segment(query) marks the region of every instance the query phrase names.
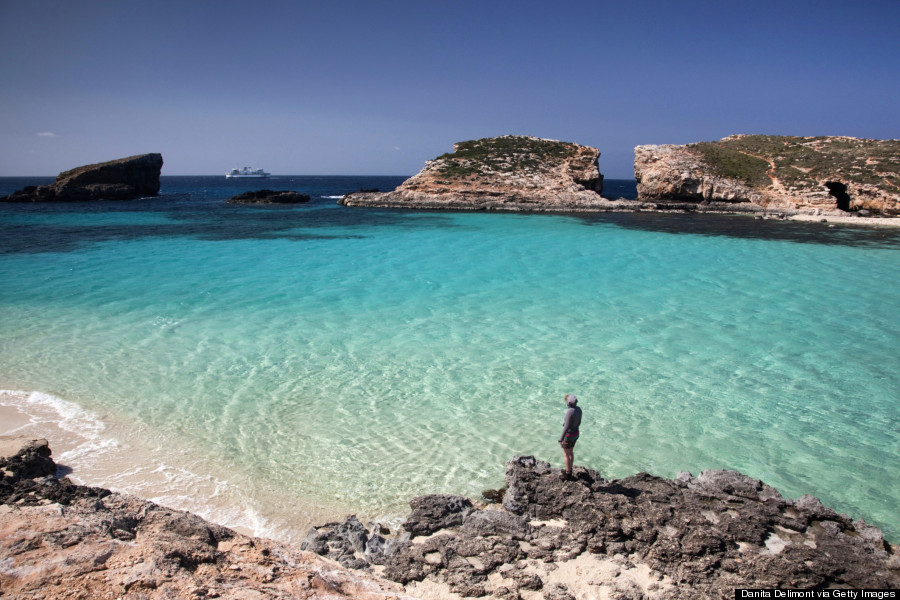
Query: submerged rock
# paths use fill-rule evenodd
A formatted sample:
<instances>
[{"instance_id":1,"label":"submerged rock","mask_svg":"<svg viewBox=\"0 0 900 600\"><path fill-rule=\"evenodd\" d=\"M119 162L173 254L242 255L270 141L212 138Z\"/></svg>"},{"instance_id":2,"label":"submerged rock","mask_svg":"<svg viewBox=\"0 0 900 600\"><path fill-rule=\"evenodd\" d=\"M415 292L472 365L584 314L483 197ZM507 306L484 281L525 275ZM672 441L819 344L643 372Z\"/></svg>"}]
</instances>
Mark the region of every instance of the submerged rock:
<instances>
[{"instance_id":1,"label":"submerged rock","mask_svg":"<svg viewBox=\"0 0 900 600\"><path fill-rule=\"evenodd\" d=\"M0 197L0 201L9 202L74 201L101 200L127 200L141 197L158 195L160 187L160 174L163 163L162 154L153 153L133 156L102 163L87 165L60 173L53 184L46 186L28 186L7 196Z\"/></svg>"},{"instance_id":2,"label":"submerged rock","mask_svg":"<svg viewBox=\"0 0 900 600\"><path fill-rule=\"evenodd\" d=\"M595 209L605 203L601 196L603 178L598 169L599 150L571 143L525 136L502 136L456 143L452 152L428 161L422 170L393 191L385 193L359 192L346 195L338 202L344 205L431 209L529 211L574 211Z\"/></svg>"},{"instance_id":3,"label":"submerged rock","mask_svg":"<svg viewBox=\"0 0 900 600\"><path fill-rule=\"evenodd\" d=\"M250 191L234 196L227 202L233 204L293 204L309 202L311 196L293 191L276 191L265 189L256 191Z\"/></svg>"}]
</instances>

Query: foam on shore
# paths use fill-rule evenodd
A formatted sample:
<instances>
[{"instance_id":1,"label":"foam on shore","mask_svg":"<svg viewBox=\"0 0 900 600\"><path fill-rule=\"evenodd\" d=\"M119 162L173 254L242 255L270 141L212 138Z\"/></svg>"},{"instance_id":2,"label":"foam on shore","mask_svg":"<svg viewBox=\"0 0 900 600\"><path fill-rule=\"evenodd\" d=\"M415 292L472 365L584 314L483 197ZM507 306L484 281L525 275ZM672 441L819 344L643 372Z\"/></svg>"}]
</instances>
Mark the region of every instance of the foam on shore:
<instances>
[{"instance_id":1,"label":"foam on shore","mask_svg":"<svg viewBox=\"0 0 900 600\"><path fill-rule=\"evenodd\" d=\"M0 435L44 438L50 440L60 476L67 476L78 484L102 487L118 492L131 494L171 508L190 511L206 519L254 536L265 537L288 543L300 543L310 524L344 516L342 512L306 502L301 498L279 498L270 496L271 506L260 506L258 497L248 482L238 483L218 475L240 478L237 473L223 470L206 457L195 458L190 450L159 440L151 442L152 436L136 427L111 421L72 402L42 392L32 391L0 390Z\"/></svg>"}]
</instances>

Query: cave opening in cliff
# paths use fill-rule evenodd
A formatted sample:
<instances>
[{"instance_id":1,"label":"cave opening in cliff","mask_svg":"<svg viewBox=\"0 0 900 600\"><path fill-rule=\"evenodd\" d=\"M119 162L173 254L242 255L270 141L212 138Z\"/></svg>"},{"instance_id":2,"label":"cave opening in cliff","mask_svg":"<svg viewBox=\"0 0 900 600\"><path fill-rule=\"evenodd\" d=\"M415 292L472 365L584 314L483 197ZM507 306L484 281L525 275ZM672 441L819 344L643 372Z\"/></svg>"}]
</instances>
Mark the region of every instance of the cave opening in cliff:
<instances>
[{"instance_id":1,"label":"cave opening in cliff","mask_svg":"<svg viewBox=\"0 0 900 600\"><path fill-rule=\"evenodd\" d=\"M825 184L829 191L829 194L836 198L838 209L845 211L850 211L850 203L851 199L847 192L847 187L844 183L828 181Z\"/></svg>"}]
</instances>

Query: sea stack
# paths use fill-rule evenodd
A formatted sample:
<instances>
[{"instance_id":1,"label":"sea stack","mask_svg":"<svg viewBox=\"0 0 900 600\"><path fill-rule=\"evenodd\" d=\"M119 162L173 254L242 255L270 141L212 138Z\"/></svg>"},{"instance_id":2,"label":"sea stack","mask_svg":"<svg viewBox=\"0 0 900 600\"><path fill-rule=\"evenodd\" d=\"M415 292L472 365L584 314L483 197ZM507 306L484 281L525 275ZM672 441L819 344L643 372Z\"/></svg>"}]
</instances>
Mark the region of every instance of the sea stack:
<instances>
[{"instance_id":1,"label":"sea stack","mask_svg":"<svg viewBox=\"0 0 900 600\"><path fill-rule=\"evenodd\" d=\"M594 210L604 202L601 196L603 178L598 169L599 150L571 143L526 136L508 135L456 143L452 152L427 161L424 168L393 191L385 193L359 192L346 195L338 202L347 206L367 206L430 209L525 211L567 211Z\"/></svg>"},{"instance_id":2,"label":"sea stack","mask_svg":"<svg viewBox=\"0 0 900 600\"><path fill-rule=\"evenodd\" d=\"M639 202L656 201L661 209L667 204L692 203L701 210L720 204L745 209L782 210L838 216L853 213L876 216L900 216L900 140L873 140L844 137L806 137L751 135L734 135L715 142L702 142L685 145L646 145L636 147L634 167Z\"/></svg>"},{"instance_id":3,"label":"sea stack","mask_svg":"<svg viewBox=\"0 0 900 600\"><path fill-rule=\"evenodd\" d=\"M133 156L96 164L82 166L60 173L53 184L46 186L29 186L8 196L0 197L0 201L11 202L69 201L106 200L128 200L140 197L158 195L160 187L160 174L164 159L158 152Z\"/></svg>"}]
</instances>

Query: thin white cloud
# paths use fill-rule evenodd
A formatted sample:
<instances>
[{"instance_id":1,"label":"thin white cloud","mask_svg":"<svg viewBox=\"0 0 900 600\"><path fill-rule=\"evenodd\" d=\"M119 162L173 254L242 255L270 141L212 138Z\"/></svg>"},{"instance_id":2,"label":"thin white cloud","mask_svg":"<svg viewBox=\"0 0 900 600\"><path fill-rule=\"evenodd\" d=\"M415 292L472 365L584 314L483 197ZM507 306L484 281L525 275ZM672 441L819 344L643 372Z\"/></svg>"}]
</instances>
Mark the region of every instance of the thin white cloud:
<instances>
[{"instance_id":1,"label":"thin white cloud","mask_svg":"<svg viewBox=\"0 0 900 600\"><path fill-rule=\"evenodd\" d=\"M56 134L52 132L46 131L44 132L39 132L38 131L37 136L42 137L58 137L57 134Z\"/></svg>"}]
</instances>

